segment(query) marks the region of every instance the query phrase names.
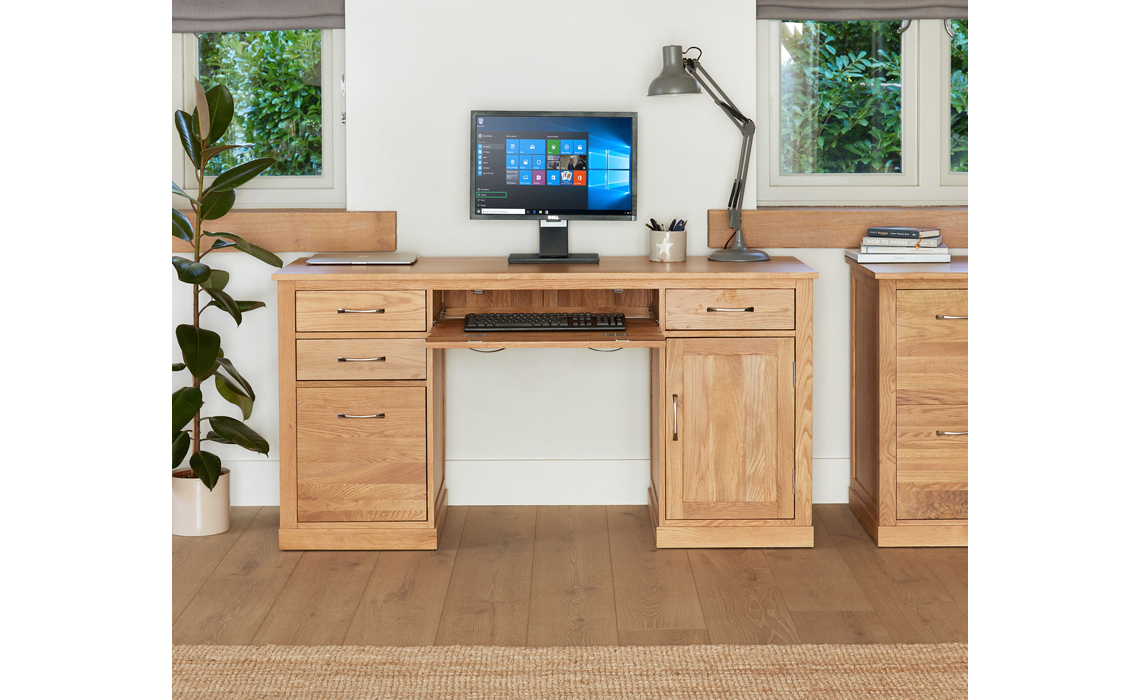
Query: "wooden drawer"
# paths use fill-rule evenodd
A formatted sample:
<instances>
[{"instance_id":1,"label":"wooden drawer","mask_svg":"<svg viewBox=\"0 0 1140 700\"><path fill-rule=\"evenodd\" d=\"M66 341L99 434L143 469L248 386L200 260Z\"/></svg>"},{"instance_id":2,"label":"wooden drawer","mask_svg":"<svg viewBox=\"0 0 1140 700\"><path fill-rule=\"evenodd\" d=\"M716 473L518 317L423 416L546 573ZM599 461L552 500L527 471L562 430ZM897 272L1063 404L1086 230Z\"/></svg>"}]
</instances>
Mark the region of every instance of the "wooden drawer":
<instances>
[{"instance_id":1,"label":"wooden drawer","mask_svg":"<svg viewBox=\"0 0 1140 700\"><path fill-rule=\"evenodd\" d=\"M357 380L426 379L426 354L425 339L301 339L296 342L297 380Z\"/></svg>"},{"instance_id":2,"label":"wooden drawer","mask_svg":"<svg viewBox=\"0 0 1140 700\"><path fill-rule=\"evenodd\" d=\"M952 432L968 432L968 406L911 406L899 405L896 413L897 451L896 484L897 518L901 520L964 519L968 518L968 435L939 435L937 431Z\"/></svg>"},{"instance_id":3,"label":"wooden drawer","mask_svg":"<svg viewBox=\"0 0 1140 700\"><path fill-rule=\"evenodd\" d=\"M666 290L666 328L672 330L795 330L795 289L710 289L706 290Z\"/></svg>"},{"instance_id":4,"label":"wooden drawer","mask_svg":"<svg viewBox=\"0 0 1140 700\"><path fill-rule=\"evenodd\" d=\"M968 403L968 319L939 317L968 317L968 291L964 289L943 289L939 290L897 290L896 302L897 332L897 402L901 404L943 404L958 405Z\"/></svg>"},{"instance_id":5,"label":"wooden drawer","mask_svg":"<svg viewBox=\"0 0 1140 700\"><path fill-rule=\"evenodd\" d=\"M296 296L296 329L300 332L323 331L405 331L422 332L426 330L426 293L422 291L297 291Z\"/></svg>"},{"instance_id":6,"label":"wooden drawer","mask_svg":"<svg viewBox=\"0 0 1140 700\"><path fill-rule=\"evenodd\" d=\"M426 388L414 387L382 388L314 388L298 387L297 392L297 518L299 522L425 521L427 516L426 411ZM377 416L355 418L349 416Z\"/></svg>"}]
</instances>

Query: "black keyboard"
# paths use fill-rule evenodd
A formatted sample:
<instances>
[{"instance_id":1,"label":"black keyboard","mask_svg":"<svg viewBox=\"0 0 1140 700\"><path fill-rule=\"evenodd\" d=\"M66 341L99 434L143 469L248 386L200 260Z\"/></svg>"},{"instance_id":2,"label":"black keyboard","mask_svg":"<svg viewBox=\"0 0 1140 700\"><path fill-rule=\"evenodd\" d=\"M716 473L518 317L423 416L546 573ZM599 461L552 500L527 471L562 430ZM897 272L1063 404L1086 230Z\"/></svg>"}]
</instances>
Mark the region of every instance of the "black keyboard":
<instances>
[{"instance_id":1,"label":"black keyboard","mask_svg":"<svg viewBox=\"0 0 1140 700\"><path fill-rule=\"evenodd\" d=\"M470 313L465 316L464 331L577 331L599 330L626 331L625 316L621 313L594 314L590 313L496 313L478 314Z\"/></svg>"}]
</instances>

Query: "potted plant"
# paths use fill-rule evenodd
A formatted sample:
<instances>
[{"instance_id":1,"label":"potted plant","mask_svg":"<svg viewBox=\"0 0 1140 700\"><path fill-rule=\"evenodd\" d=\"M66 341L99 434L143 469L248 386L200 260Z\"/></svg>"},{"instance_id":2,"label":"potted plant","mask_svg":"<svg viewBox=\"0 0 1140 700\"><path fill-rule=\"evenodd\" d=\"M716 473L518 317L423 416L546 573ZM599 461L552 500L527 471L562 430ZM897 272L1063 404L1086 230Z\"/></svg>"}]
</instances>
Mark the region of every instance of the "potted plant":
<instances>
[{"instance_id":1,"label":"potted plant","mask_svg":"<svg viewBox=\"0 0 1140 700\"><path fill-rule=\"evenodd\" d=\"M174 121L181 143L196 172L197 195L193 197L172 181L172 192L189 200L192 218L172 207L173 235L193 245L193 260L176 255L171 258L179 280L192 286L193 324L180 324L174 329L183 360L172 365L173 372L190 372L190 386L181 387L172 394L173 440L173 481L174 535L210 535L229 529L229 470L223 468L220 457L201 448L204 441L233 444L268 456L269 446L266 440L245 424L252 412L255 395L252 387L224 355L219 334L201 326L201 315L212 306L218 315L227 314L239 326L245 313L266 306L262 301L235 300L224 291L230 276L226 271L212 269L202 261L208 253L232 247L278 268L283 264L277 256L231 233L204 231L203 222L223 217L235 203L235 189L277 162L272 158L258 158L239 164L219 174L207 187L205 180L207 163L221 153L248 145L215 145L229 128L235 108L229 89L218 84L206 92L196 80L196 107L193 114L176 110ZM202 386L211 376L220 396L240 409L243 419L220 415L202 417L203 397ZM210 430L202 436L202 421L208 421ZM189 469L179 469L189 453Z\"/></svg>"}]
</instances>

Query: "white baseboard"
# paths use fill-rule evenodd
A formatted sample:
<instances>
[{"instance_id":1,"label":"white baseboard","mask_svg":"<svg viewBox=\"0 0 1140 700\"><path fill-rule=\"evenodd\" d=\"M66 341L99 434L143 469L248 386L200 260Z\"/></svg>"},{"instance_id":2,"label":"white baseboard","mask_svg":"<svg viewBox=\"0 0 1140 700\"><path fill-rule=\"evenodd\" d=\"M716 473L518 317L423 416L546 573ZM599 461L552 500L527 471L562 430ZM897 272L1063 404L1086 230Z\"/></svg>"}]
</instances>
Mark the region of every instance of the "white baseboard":
<instances>
[{"instance_id":1,"label":"white baseboard","mask_svg":"<svg viewBox=\"0 0 1140 700\"><path fill-rule=\"evenodd\" d=\"M480 460L476 461L446 461L446 481L449 505L638 505L647 503L649 482L649 460Z\"/></svg>"},{"instance_id":2,"label":"white baseboard","mask_svg":"<svg viewBox=\"0 0 1140 700\"><path fill-rule=\"evenodd\" d=\"M638 505L646 503L649 483L649 461L644 460L472 460L468 461L447 461L446 481L450 505ZM225 460L224 465L231 470L231 504L235 506L279 506L279 462L275 460ZM813 503L847 503L850 477L850 460L846 458L819 458L813 460Z\"/></svg>"}]
</instances>

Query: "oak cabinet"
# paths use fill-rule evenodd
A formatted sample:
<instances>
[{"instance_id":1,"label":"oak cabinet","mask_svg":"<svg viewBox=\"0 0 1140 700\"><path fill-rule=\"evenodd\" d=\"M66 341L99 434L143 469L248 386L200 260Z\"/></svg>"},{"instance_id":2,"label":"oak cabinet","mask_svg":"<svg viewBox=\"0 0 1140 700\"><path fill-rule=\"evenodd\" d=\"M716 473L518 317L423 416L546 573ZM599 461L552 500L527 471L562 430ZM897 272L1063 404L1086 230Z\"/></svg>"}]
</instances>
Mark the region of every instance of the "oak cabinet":
<instances>
[{"instance_id":1,"label":"oak cabinet","mask_svg":"<svg viewBox=\"0 0 1140 700\"><path fill-rule=\"evenodd\" d=\"M955 257L950 264L897 265L849 263L852 269L852 456L850 507L879 546L967 546L968 538L968 260Z\"/></svg>"},{"instance_id":2,"label":"oak cabinet","mask_svg":"<svg viewBox=\"0 0 1140 700\"><path fill-rule=\"evenodd\" d=\"M668 484L667 517L671 519L770 519L795 517L792 489L794 465L794 338L693 338L667 340Z\"/></svg>"}]
</instances>

